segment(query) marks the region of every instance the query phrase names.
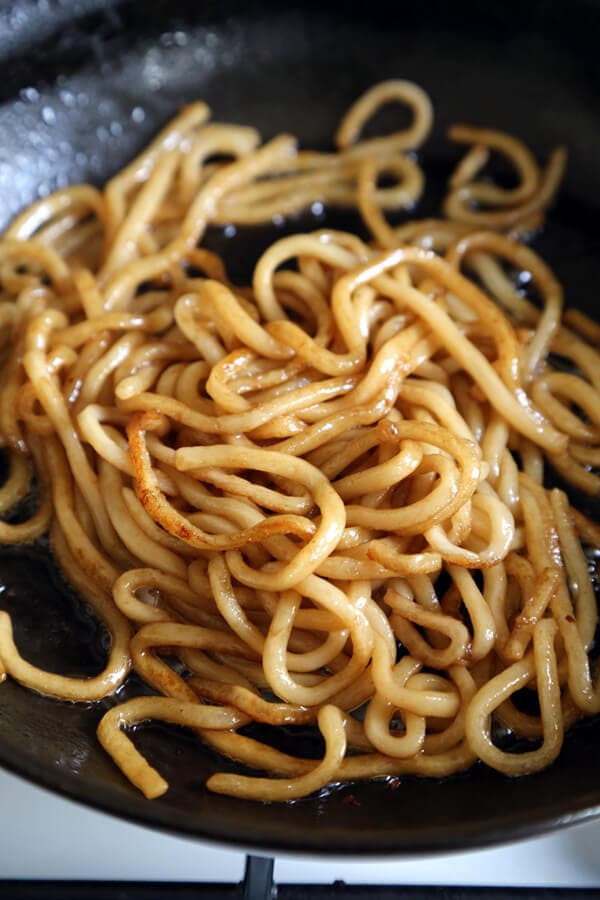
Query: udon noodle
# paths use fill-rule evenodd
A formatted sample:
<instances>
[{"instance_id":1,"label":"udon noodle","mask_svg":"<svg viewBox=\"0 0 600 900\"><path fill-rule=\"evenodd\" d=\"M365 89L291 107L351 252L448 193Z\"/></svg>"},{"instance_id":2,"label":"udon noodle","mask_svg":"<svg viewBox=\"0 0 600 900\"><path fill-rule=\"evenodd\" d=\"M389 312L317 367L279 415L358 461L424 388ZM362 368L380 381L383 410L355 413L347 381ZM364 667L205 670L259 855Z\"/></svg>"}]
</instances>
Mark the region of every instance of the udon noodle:
<instances>
[{"instance_id":1,"label":"udon noodle","mask_svg":"<svg viewBox=\"0 0 600 900\"><path fill-rule=\"evenodd\" d=\"M600 529L544 478L550 472L591 496L600 491L600 327L572 309L564 314L561 285L526 239L543 225L565 168L565 149L553 149L543 167L519 138L486 128L455 126L448 137L469 148L450 178L442 219L394 219L394 211L414 209L426 181L415 154L430 133L433 112L427 94L409 82L389 81L372 88L349 109L336 133L336 152L298 151L296 139L283 133L263 145L254 128L211 122L205 103L188 105L102 192L87 184L61 190L19 214L0 240L0 318L4 362L0 395L0 433L10 463L0 508L8 513L37 481L38 508L27 521L0 523L2 543L33 542L47 531L60 569L111 634L106 668L93 678L68 677L39 669L21 656L7 612L0 612L0 658L4 674L49 697L80 703L116 694L98 729L99 740L126 776L150 799L169 787L136 749L132 727L151 719L188 727L208 746L260 774L214 773L206 783L210 791L262 801L291 801L338 782L406 775L445 777L481 761L507 775L524 775L553 763L572 724L600 711L600 688L589 663L598 614L587 558L600 544ZM326 228L279 238L257 259L251 285L232 284L222 259L204 246L207 227L264 223L304 211L316 202L359 211L369 238ZM319 729L325 746L321 760L292 755L250 736L252 723ZM404 131L366 139L362 129L382 105L394 102L409 108L413 121ZM118 690L133 668L152 692L120 703ZM494 154L514 170L513 188L489 178ZM528 742L526 753L511 749L508 733Z\"/></svg>"}]
</instances>

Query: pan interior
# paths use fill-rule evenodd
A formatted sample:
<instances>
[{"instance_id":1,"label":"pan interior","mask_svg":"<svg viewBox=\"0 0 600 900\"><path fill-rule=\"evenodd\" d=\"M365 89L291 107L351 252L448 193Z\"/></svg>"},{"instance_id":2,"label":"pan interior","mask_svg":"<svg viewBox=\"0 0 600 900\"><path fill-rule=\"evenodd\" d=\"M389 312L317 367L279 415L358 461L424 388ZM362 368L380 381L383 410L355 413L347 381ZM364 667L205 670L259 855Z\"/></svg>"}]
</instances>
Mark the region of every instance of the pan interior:
<instances>
[{"instance_id":1,"label":"pan interior","mask_svg":"<svg viewBox=\"0 0 600 900\"><path fill-rule=\"evenodd\" d=\"M567 143L572 161L563 191L537 246L565 285L567 303L594 313L595 287L600 281L600 236L596 226L600 203L600 109L597 103L600 68L586 33L593 34L591 4L578 4L578 26L562 21L551 3L533 3L526 11L509 2L502 14L453 5L451 16L441 3L428 4L427 16L400 4L360 17L333 4L317 13L265 3L245 14L240 5L176 3L135 4L91 2L61 5L61 11L13 23L10 39L0 43L0 134L0 227L30 201L68 183L90 181L100 184L127 161L183 103L202 96L212 106L216 120L255 124L266 138L281 130L298 134L304 146L328 148L337 120L350 101L373 82L394 76L416 80L432 95L436 113L435 134L422 154L430 185L417 215L433 214L457 152L444 141L446 128L456 120L501 128L521 136L543 159L555 144ZM600 802L600 720L587 722L568 736L561 758L549 770L524 779L507 779L481 765L463 775L440 782L411 779L340 787L286 806L254 805L206 793L203 784L210 773L232 767L183 731L152 725L139 730L139 747L173 786L163 799L147 802L123 778L95 741L95 725L112 700L88 706L50 701L9 681L0 688L0 762L28 777L82 801L168 830L261 848L341 853L394 853L441 850L492 842L550 827L596 812ZM0 606L14 614L17 644L32 661L69 674L91 673L102 665L106 637L65 584L41 542L33 548L0 550ZM241 230L230 240L213 231L208 241L225 253L234 277L246 278L261 248L284 232L330 225L356 227L356 221L328 212L267 229ZM298 733L283 738L298 747L309 739ZM142 689L131 679L120 696Z\"/></svg>"}]
</instances>

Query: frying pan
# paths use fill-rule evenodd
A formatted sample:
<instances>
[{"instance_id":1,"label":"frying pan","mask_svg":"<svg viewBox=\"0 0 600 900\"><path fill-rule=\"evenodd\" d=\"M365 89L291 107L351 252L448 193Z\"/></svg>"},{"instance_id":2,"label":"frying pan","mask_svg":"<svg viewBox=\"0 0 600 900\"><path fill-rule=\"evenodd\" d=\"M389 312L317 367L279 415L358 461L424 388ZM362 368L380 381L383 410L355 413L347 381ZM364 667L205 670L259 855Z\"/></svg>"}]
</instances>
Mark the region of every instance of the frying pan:
<instances>
[{"instance_id":1,"label":"frying pan","mask_svg":"<svg viewBox=\"0 0 600 900\"><path fill-rule=\"evenodd\" d=\"M219 3L22 0L0 8L0 223L3 227L20 207L56 188L77 181L103 182L132 156L182 103L201 96L210 103L217 119L257 125L265 138L284 129L298 134L305 146L326 148L341 112L367 86L389 76L414 79L431 93L437 116L435 132L423 154L429 189L417 213L432 214L456 154L443 139L448 124L459 120L498 127L520 135L542 158L556 143L568 144L571 160L566 183L538 247L564 283L568 303L594 313L600 276L600 61L596 44L599 22L597 3L547 1L503 4L427 3L323 4L318 8L269 3ZM413 779L339 786L290 805L253 804L208 793L203 785L210 772L235 768L181 730L151 724L139 730L137 744L173 786L163 798L148 802L130 786L95 741L96 723L115 698L87 706L56 702L32 693L9 681L0 688L0 763L33 780L90 805L173 832L276 851L364 854L396 854L476 846L554 828L600 814L600 720L586 722L569 733L560 759L546 771L522 779L508 779L479 764L466 774L439 781ZM102 667L107 637L64 583L43 541L30 548L0 548L0 604L14 615L16 642L29 660L67 674L90 674ZM210 233L209 240L224 253L234 277L247 277L252 258L279 233L328 223L357 226L350 218L330 213L269 229L241 230L226 242L221 233ZM321 749L311 734L297 731L279 736L280 748L318 756ZM132 678L119 694L121 699L143 688Z\"/></svg>"}]
</instances>

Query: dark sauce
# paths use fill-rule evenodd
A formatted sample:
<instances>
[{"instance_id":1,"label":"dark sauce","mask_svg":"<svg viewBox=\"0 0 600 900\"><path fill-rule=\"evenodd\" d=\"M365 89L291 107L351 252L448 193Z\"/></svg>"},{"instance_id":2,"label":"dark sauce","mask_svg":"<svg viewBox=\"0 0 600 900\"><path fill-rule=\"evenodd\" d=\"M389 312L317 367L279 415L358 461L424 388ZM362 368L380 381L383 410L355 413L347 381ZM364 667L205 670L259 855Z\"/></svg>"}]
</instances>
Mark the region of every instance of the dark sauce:
<instances>
[{"instance_id":1,"label":"dark sauce","mask_svg":"<svg viewBox=\"0 0 600 900\"><path fill-rule=\"evenodd\" d=\"M109 638L107 631L64 578L51 555L48 542L44 539L31 546L0 547L0 608L11 614L16 644L25 659L37 667L69 677L91 677L101 672L106 663Z\"/></svg>"}]
</instances>

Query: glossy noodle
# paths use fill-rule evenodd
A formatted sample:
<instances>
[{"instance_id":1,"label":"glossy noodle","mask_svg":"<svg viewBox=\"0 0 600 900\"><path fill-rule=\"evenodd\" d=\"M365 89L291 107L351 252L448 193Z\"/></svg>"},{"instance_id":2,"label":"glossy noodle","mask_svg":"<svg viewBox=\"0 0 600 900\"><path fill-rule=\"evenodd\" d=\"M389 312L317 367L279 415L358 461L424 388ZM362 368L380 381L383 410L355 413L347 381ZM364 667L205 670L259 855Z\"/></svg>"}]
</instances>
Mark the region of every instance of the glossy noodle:
<instances>
[{"instance_id":1,"label":"glossy noodle","mask_svg":"<svg viewBox=\"0 0 600 900\"><path fill-rule=\"evenodd\" d=\"M396 218L395 212L414 210L426 183L416 155L432 127L432 105L422 89L406 81L387 81L371 89L343 116L332 153L299 150L295 138L281 134L264 145L253 128L211 122L206 104L189 105L102 191L86 185L64 189L21 212L0 241L0 333L3 357L0 433L10 466L0 493L0 512L9 513L37 482L38 508L26 522L0 522L0 542L24 544L49 532L53 554L63 572L111 635L105 669L93 678L71 678L41 670L22 658L7 612L0 613L1 671L34 691L74 703L116 695L98 730L99 740L126 776L150 799L169 786L136 749L133 727L151 719L186 726L210 747L248 767L248 774L217 773L208 779L208 790L257 801L291 801L338 782L407 775L439 778L466 769L479 759L508 776L534 772L557 759L565 731L580 718L600 712L600 690L590 659L598 615L588 562L599 543L599 530L560 489L546 487L551 472L590 496L600 492L600 330L581 313L563 310L562 288L549 267L525 241L544 224L567 162L564 148L554 148L542 165L520 139L496 130L457 124L448 137L468 149L449 180L443 219ZM263 224L307 210L316 203L359 211L367 237L326 228L277 239L256 261L251 285L233 284L222 259L203 245L208 227ZM301 758L257 740L244 730L253 722L289 729L311 726L323 736L322 759ZM405 130L363 138L365 124L387 103L407 107L412 121ZM119 703L119 689L133 668L153 693ZM515 186L507 189L492 178L494 153L515 171ZM519 753L504 738L509 732L531 744ZM526 271L532 291L523 292L513 273Z\"/></svg>"}]
</instances>

